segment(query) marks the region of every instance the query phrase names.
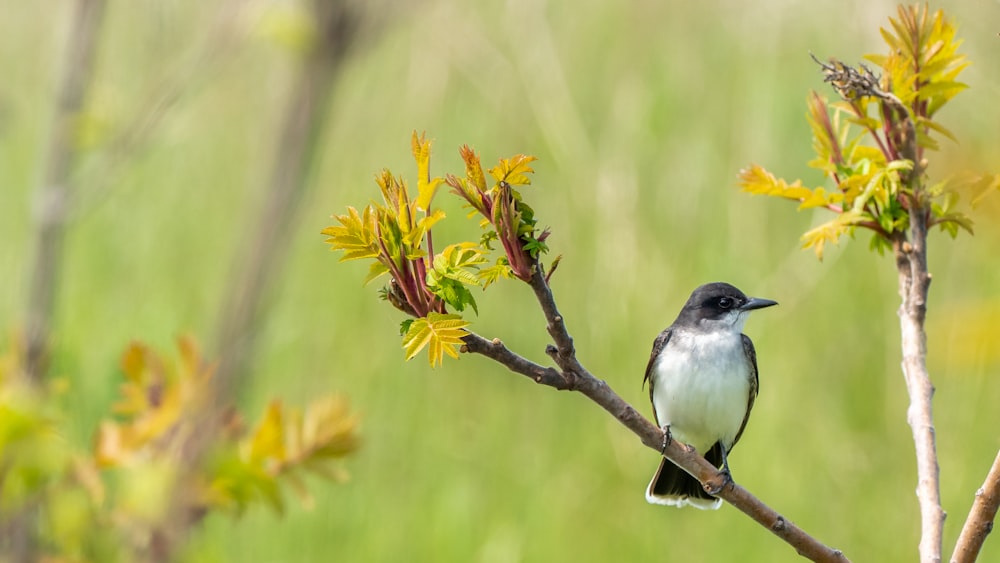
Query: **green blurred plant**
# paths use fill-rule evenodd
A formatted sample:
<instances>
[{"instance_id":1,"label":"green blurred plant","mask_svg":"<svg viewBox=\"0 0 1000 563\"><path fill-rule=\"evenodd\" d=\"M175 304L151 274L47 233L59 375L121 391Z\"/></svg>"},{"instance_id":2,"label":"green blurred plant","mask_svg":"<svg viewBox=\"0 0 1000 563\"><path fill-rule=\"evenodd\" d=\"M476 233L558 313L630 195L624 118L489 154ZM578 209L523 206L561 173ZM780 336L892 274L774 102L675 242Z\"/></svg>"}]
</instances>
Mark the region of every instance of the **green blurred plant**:
<instances>
[{"instance_id":1,"label":"green blurred plant","mask_svg":"<svg viewBox=\"0 0 1000 563\"><path fill-rule=\"evenodd\" d=\"M176 495L185 499L184 516L189 524L197 523L208 511L219 510L238 516L252 505L263 503L280 513L285 509L283 486L292 489L306 505L312 504L304 478L307 474L338 482L346 477L338 461L358 447L357 417L349 412L345 399L338 396L319 397L304 410L285 408L279 400L272 401L260 422L247 433L238 412L228 411L225 416L222 435L206 462L194 472L185 471L185 450L192 435L202 431L198 423L214 366L203 360L192 338L178 340L179 360L174 364L143 344L132 343L122 355L121 368L125 379L112 417L101 422L92 451L77 451L62 436L65 389L44 390L28 383L19 358L11 351L0 362L0 513L4 521L30 515L37 517L35 544L53 561L99 561L134 560L138 555L154 549L161 526L169 525L167 507Z\"/></svg>"},{"instance_id":2,"label":"green blurred plant","mask_svg":"<svg viewBox=\"0 0 1000 563\"><path fill-rule=\"evenodd\" d=\"M502 278L532 279L536 259L547 250L548 230L538 230L533 211L514 187L529 185L534 157L521 154L502 160L488 171L494 182L488 186L478 155L466 145L459 150L465 165L465 176L430 177L431 142L414 132L412 136L412 151L417 167L417 198L411 200L406 181L384 169L376 178L384 203L373 202L360 211L349 206L347 214L333 216L341 225L327 227L322 232L333 249L345 252L340 260L369 259L373 261L364 282L369 282L385 274L390 274L390 283L379 292L382 298L413 318L402 322L403 347L409 360L426 347L431 366L440 364L446 354L456 359L469 322L460 315L468 307L479 313L471 288L485 288ZM432 199L443 182L472 209L468 217L481 216L480 226L484 231L478 242L462 242L448 245L439 253L434 252L432 227L446 217L442 210L431 210ZM502 254L491 260L495 241L502 247Z\"/></svg>"}]
</instances>

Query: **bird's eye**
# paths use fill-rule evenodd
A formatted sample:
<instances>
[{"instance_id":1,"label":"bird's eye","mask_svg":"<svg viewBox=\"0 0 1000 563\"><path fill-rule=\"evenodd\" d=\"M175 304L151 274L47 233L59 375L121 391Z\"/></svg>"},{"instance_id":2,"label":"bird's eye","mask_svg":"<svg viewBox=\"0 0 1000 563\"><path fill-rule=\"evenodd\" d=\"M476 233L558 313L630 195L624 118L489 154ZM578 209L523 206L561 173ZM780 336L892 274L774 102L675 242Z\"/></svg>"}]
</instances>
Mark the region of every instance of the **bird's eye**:
<instances>
[{"instance_id":1,"label":"bird's eye","mask_svg":"<svg viewBox=\"0 0 1000 563\"><path fill-rule=\"evenodd\" d=\"M727 297L721 297L718 301L718 306L722 309L729 309L733 307L735 303L734 299Z\"/></svg>"}]
</instances>

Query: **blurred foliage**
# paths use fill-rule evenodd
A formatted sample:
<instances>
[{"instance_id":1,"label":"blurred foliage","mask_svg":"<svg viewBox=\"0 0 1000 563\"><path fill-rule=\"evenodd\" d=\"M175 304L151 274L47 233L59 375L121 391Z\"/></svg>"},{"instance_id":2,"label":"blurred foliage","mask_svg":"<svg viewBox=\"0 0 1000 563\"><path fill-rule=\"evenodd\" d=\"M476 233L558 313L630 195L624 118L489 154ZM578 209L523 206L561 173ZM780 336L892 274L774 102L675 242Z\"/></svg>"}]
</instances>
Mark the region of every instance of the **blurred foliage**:
<instances>
[{"instance_id":1,"label":"blurred foliage","mask_svg":"<svg viewBox=\"0 0 1000 563\"><path fill-rule=\"evenodd\" d=\"M741 187L751 193L781 197L799 201L799 209L824 208L834 212L837 217L803 234L803 248L812 248L821 259L827 242L837 243L843 235L852 235L858 226L874 232L871 247L881 252L890 248L895 235L908 231L911 210L931 209L928 226L938 225L955 238L960 227L972 234L972 220L965 214L954 210L960 196L947 180L925 188L924 171L928 166L923 150L939 150L938 134L954 141L956 137L932 117L967 85L956 80L969 63L964 55L957 52L961 42L956 35L956 24L939 10L932 14L927 5L898 6L897 17L889 19L892 29L880 29L889 50L887 55L866 55L867 59L881 67L881 80L862 64L857 70L836 60L822 65L827 79L845 100L831 103L815 92L809 93L807 118L811 127L816 158L808 163L834 182L836 189L828 192L824 187L804 188L799 180L789 184L754 164L740 173Z\"/></svg>"},{"instance_id":2,"label":"blurred foliage","mask_svg":"<svg viewBox=\"0 0 1000 563\"><path fill-rule=\"evenodd\" d=\"M132 343L122 355L121 368L125 378L115 410L116 418L102 421L91 451L77 449L64 439L66 389L59 394L29 386L15 352L9 352L0 362L0 514L7 523L26 518L38 521L26 528L38 534L35 539L48 561L129 561L152 547L161 528L171 526L169 511L172 497L188 499L180 509L195 524L214 508L238 515L253 504L264 502L280 513L285 509L281 487L289 486L308 506L313 502L302 476L309 473L330 480L344 480L346 475L336 462L357 448L357 417L349 413L344 399L335 396L316 398L304 412L286 407L274 400L253 432L245 433L240 415L227 411L223 435L206 466L193 470L185 466L185 453L193 439L211 426L205 399L211 396L207 386L214 368L201 357L192 338L178 340L179 360L175 365L143 344Z\"/></svg>"},{"instance_id":3,"label":"blurred foliage","mask_svg":"<svg viewBox=\"0 0 1000 563\"><path fill-rule=\"evenodd\" d=\"M461 170L465 162L451 150L470 140L488 156L530 152L546 189L531 193L531 204L558 235L564 258L552 283L585 365L640 409L649 400L640 385L651 342L698 284L721 279L779 300L782 306L746 326L757 347L762 389L739 454L730 459L735 478L801 526L860 560L911 560L918 531L910 463L912 447L898 370L898 319L884 304L896 300L896 270L866 253L828 246L822 264L797 250L796 236L831 218L824 208L791 214L765 199L733 195L735 172L754 160L810 186L823 186L802 115L802 93L819 81L808 52L834 53L851 62L885 44L876 30L896 12L896 0L785 2L462 2L431 0L384 10L380 37L360 49L341 77L312 176L314 185L273 298L273 315L260 336L252 382L234 398L243 412L263 413L276 395L303 406L333 386L364 413L365 446L346 461L353 478L348 486L314 488L315 511L289 510L279 522L271 510L249 510L238 522L212 511L184 555L184 561L310 562L335 557L347 561L537 561L690 560L695 545L701 561L785 561L796 555L729 507L710 514L649 507L641 494L658 460L612 419L563 394L545 393L485 362L448 362L433 372L422 361L402 364L395 344L371 336L391 332L401 319L358 287L369 265L317 258L316 234L332 211L372 197L364 178L384 166L405 171L414 162L399 145L415 129L433 131L439 170ZM277 136L278 111L297 60L284 46L239 31L260 25L261 10L301 3L174 0L109 5L92 107L100 110L112 138L169 92L178 93L127 161L105 175L106 144L92 146L79 173L81 187L60 298L54 368L73 390L59 436L83 452L115 401L121 376L108 369L137 334L157 350L171 349L179 326L204 334L223 294L234 245L244 244ZM998 310L1000 269L992 267L1000 237L1000 198L986 196L975 209L976 237L960 245L933 236L930 251L934 275L928 321L929 364L938 387L935 407L949 545L996 451L997 333L989 312ZM70 4L0 0L0 68L0 270L0 319L16 320L25 292L32 196ZM977 1L943 0L932 3L961 22L962 50L974 62L960 77L972 87L935 114L963 143L943 142L929 172L940 179L1000 162L996 131L1000 118L996 25ZM477 299L476 330L540 361L548 336L526 287L499 283ZM462 220L436 225L441 240L468 240ZM227 50L202 63L220 30L233 32ZM461 200L440 197L434 207L458 218ZM1000 542L989 539L982 561L1000 558ZM988 182L961 192L963 202L985 192Z\"/></svg>"}]
</instances>

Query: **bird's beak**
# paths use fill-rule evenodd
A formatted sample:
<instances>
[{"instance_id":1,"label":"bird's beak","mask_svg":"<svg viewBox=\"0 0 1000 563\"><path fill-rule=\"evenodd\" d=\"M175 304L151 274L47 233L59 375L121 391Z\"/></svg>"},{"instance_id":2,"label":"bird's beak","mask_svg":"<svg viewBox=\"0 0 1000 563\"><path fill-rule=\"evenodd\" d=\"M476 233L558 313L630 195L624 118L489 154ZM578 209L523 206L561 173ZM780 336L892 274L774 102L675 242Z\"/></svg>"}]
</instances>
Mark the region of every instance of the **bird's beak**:
<instances>
[{"instance_id":1,"label":"bird's beak","mask_svg":"<svg viewBox=\"0 0 1000 563\"><path fill-rule=\"evenodd\" d=\"M759 298L750 298L740 309L744 311L747 311L764 308L779 304L777 302L772 300Z\"/></svg>"}]
</instances>

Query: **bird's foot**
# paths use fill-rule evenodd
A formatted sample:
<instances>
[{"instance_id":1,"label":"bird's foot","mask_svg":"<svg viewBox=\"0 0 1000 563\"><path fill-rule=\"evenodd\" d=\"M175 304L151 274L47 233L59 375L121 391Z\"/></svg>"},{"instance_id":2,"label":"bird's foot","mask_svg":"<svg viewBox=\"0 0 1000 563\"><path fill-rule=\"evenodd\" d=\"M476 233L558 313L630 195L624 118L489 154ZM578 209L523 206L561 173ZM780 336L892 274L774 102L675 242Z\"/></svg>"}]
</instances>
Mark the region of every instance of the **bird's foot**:
<instances>
[{"instance_id":1,"label":"bird's foot","mask_svg":"<svg viewBox=\"0 0 1000 563\"><path fill-rule=\"evenodd\" d=\"M704 484L704 490L713 496L717 496L729 485L733 483L733 480L730 472L728 468L723 468L713 477Z\"/></svg>"},{"instance_id":2,"label":"bird's foot","mask_svg":"<svg viewBox=\"0 0 1000 563\"><path fill-rule=\"evenodd\" d=\"M661 454L665 454L666 449L668 448L672 441L673 441L669 424L662 426L664 434L661 449Z\"/></svg>"}]
</instances>

